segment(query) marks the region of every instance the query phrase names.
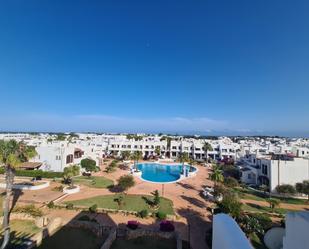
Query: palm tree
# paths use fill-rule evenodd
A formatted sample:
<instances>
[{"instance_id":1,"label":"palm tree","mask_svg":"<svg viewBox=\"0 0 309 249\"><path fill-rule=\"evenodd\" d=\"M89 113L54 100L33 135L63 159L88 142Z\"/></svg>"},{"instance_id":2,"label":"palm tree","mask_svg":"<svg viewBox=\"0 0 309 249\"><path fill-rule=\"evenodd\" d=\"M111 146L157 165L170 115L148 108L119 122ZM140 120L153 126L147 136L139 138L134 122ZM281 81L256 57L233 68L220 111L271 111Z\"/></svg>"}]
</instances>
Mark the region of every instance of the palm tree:
<instances>
[{"instance_id":1,"label":"palm tree","mask_svg":"<svg viewBox=\"0 0 309 249\"><path fill-rule=\"evenodd\" d=\"M219 166L215 165L213 167L213 171L211 175L210 174L210 178L213 182L214 180L215 185L217 184L215 183L222 182L224 181L223 171L220 168Z\"/></svg>"},{"instance_id":2,"label":"palm tree","mask_svg":"<svg viewBox=\"0 0 309 249\"><path fill-rule=\"evenodd\" d=\"M271 198L270 198L266 200L269 204L272 211L273 212L276 207L279 206L280 202L279 200Z\"/></svg>"},{"instance_id":3,"label":"palm tree","mask_svg":"<svg viewBox=\"0 0 309 249\"><path fill-rule=\"evenodd\" d=\"M160 156L161 152L160 146L156 146L155 150L155 154L158 156Z\"/></svg>"},{"instance_id":4,"label":"palm tree","mask_svg":"<svg viewBox=\"0 0 309 249\"><path fill-rule=\"evenodd\" d=\"M184 173L184 164L190 160L189 156L187 152L183 152L179 154L178 159L180 162L181 164L182 162L182 173Z\"/></svg>"},{"instance_id":5,"label":"palm tree","mask_svg":"<svg viewBox=\"0 0 309 249\"><path fill-rule=\"evenodd\" d=\"M203 146L203 148L202 148L205 153L205 159L207 163L208 161L208 151L212 151L213 149L210 143L206 142L205 142Z\"/></svg>"},{"instance_id":6,"label":"palm tree","mask_svg":"<svg viewBox=\"0 0 309 249\"><path fill-rule=\"evenodd\" d=\"M9 214L10 206L10 199L12 192L12 188L14 180L15 175L15 171L19 166L22 162L26 162L37 154L33 146L27 146L20 142L19 143L14 140L6 141L0 140L0 164L3 164L5 169L6 194L3 204L3 224L4 236L1 248L2 249L6 248L10 238Z\"/></svg>"},{"instance_id":7,"label":"palm tree","mask_svg":"<svg viewBox=\"0 0 309 249\"><path fill-rule=\"evenodd\" d=\"M129 152L131 151L122 151L121 154L121 156L123 160L128 160L126 159L130 158L131 153Z\"/></svg>"},{"instance_id":8,"label":"palm tree","mask_svg":"<svg viewBox=\"0 0 309 249\"><path fill-rule=\"evenodd\" d=\"M136 170L137 166L138 161L142 159L142 151L134 151L132 155L131 156L132 160L134 160L134 167Z\"/></svg>"}]
</instances>

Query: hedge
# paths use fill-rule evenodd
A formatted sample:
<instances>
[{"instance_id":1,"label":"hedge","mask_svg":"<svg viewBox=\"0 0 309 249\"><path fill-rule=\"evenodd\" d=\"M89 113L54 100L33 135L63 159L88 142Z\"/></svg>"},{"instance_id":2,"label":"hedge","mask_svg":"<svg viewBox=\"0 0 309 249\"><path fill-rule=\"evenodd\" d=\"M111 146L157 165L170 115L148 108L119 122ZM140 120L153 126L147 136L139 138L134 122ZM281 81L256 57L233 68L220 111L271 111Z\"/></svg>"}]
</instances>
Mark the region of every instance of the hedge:
<instances>
[{"instance_id":1,"label":"hedge","mask_svg":"<svg viewBox=\"0 0 309 249\"><path fill-rule=\"evenodd\" d=\"M63 177L63 173L61 172L51 172L39 170L16 170L15 173L16 176L34 177L42 176L40 177L44 178L61 178ZM5 172L4 167L0 168L0 174L4 174Z\"/></svg>"}]
</instances>

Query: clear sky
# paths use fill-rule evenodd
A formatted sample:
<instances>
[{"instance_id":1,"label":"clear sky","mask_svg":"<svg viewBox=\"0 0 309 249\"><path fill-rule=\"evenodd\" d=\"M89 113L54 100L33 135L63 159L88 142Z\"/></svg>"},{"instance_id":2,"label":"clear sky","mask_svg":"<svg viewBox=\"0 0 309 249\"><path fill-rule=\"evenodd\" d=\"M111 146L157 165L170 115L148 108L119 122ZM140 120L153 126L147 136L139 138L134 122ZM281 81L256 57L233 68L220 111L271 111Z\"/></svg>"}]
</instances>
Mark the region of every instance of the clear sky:
<instances>
[{"instance_id":1,"label":"clear sky","mask_svg":"<svg viewBox=\"0 0 309 249\"><path fill-rule=\"evenodd\" d=\"M79 131L124 132L165 132L217 134L268 134L309 136L309 0L187 0L164 0L146 1L122 0L102 1L26 0L0 1L0 130L23 131Z\"/></svg>"}]
</instances>

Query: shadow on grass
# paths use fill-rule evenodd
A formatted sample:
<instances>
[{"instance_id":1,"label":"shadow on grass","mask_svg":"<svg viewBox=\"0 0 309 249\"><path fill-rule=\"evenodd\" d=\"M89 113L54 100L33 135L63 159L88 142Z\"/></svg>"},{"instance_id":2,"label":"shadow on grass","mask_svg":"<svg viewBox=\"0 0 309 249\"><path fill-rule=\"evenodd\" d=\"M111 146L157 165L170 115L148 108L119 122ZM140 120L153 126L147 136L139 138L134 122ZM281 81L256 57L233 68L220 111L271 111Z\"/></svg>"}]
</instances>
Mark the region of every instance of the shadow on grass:
<instances>
[{"instance_id":1,"label":"shadow on grass","mask_svg":"<svg viewBox=\"0 0 309 249\"><path fill-rule=\"evenodd\" d=\"M123 193L123 189L121 188L117 185L111 185L107 187L110 192L115 193Z\"/></svg>"}]
</instances>

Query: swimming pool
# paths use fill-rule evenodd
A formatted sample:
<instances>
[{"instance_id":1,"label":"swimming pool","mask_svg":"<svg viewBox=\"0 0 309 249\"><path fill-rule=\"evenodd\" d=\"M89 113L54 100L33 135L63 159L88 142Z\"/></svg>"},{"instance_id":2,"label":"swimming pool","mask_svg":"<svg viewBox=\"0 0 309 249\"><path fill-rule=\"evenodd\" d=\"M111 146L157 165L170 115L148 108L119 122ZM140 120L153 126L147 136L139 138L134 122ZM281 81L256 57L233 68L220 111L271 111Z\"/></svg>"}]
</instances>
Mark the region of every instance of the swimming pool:
<instances>
[{"instance_id":1,"label":"swimming pool","mask_svg":"<svg viewBox=\"0 0 309 249\"><path fill-rule=\"evenodd\" d=\"M181 177L182 168L182 164L175 164L143 163L139 163L138 165L137 163L137 168L142 172L140 177L144 180L157 183L169 183L178 181ZM189 165L185 165L186 173L187 171L186 176L190 175L190 173L195 172L196 168Z\"/></svg>"}]
</instances>

